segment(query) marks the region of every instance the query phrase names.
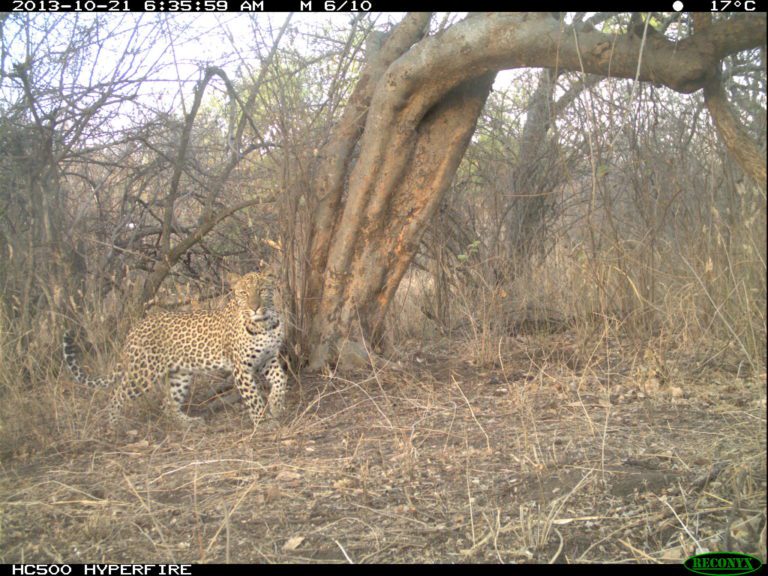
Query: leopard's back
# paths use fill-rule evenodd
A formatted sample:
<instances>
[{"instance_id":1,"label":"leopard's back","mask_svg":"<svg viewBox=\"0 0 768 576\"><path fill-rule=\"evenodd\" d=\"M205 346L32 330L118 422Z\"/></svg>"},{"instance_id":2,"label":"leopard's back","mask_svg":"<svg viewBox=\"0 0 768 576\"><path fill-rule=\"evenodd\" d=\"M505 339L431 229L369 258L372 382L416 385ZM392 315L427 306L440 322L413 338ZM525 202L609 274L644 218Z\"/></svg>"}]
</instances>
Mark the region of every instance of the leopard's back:
<instances>
[{"instance_id":1,"label":"leopard's back","mask_svg":"<svg viewBox=\"0 0 768 576\"><path fill-rule=\"evenodd\" d=\"M145 318L129 332L124 348L125 362L127 367L146 360L155 370L180 369L199 371L230 368L233 335L239 319L234 308L230 306L223 309L204 311L178 312L156 311Z\"/></svg>"}]
</instances>

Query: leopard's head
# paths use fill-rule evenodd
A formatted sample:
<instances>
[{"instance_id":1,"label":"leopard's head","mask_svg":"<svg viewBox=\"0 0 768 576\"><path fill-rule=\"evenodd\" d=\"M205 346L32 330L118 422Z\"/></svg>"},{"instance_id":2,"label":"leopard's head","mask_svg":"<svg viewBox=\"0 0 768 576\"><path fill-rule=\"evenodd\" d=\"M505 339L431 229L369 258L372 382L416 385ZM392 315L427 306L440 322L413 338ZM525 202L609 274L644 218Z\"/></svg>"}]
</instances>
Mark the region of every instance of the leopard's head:
<instances>
[{"instance_id":1,"label":"leopard's head","mask_svg":"<svg viewBox=\"0 0 768 576\"><path fill-rule=\"evenodd\" d=\"M273 308L273 293L275 284L273 275L267 271L263 271L246 273L242 276L232 273L227 274L227 279L232 289L234 298L241 309L246 309L256 313L257 316L262 315L268 310Z\"/></svg>"}]
</instances>

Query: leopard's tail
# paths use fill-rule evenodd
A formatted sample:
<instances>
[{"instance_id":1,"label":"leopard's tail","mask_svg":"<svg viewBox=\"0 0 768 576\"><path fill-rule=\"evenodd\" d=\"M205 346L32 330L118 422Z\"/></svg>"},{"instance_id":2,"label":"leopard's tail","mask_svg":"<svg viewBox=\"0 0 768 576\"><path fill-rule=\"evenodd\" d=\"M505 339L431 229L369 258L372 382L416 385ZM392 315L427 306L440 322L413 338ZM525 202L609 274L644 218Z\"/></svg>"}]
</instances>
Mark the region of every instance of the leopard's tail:
<instances>
[{"instance_id":1,"label":"leopard's tail","mask_svg":"<svg viewBox=\"0 0 768 576\"><path fill-rule=\"evenodd\" d=\"M94 388L101 387L109 387L113 385L116 379L116 373L107 378L88 376L78 362L77 354L77 350L72 332L66 332L63 337L63 356L72 375L77 382Z\"/></svg>"}]
</instances>

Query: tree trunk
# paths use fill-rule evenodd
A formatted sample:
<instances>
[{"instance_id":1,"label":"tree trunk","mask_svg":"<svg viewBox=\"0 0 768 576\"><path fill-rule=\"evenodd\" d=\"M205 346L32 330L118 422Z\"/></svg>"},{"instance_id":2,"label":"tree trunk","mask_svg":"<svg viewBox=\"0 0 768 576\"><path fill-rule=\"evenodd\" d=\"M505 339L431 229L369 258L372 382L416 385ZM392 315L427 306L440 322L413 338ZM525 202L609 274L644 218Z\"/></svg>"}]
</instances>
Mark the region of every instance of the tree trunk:
<instances>
[{"instance_id":1,"label":"tree trunk","mask_svg":"<svg viewBox=\"0 0 768 576\"><path fill-rule=\"evenodd\" d=\"M553 204L549 195L561 179L552 171L551 167L557 165L557 148L552 139L548 138L550 125L554 120L552 107L556 77L553 71L546 69L539 74L537 86L532 95L526 110L526 119L519 145L519 152L515 163L514 176L510 183L510 193L515 197L509 200L506 214L503 219L505 226L505 250L507 254L519 256L522 261L528 260L532 254L533 247L542 245L537 241L538 234Z\"/></svg>"},{"instance_id":2,"label":"tree trunk","mask_svg":"<svg viewBox=\"0 0 768 576\"><path fill-rule=\"evenodd\" d=\"M317 367L323 364L339 341L349 335L348 330L359 322L359 331L353 339L366 339L375 346L380 344L384 317L393 296L418 247L426 222L432 217L449 185L469 142L478 118L490 90L495 74L487 74L479 78L468 80L450 92L422 119L418 126L398 135L397 155L393 150L378 150L375 155L384 166L381 172L384 182L367 174L359 174L357 166L351 176L359 185L350 188L348 200L339 222L329 256L321 304L312 326L316 341L310 361L310 367Z\"/></svg>"}]
</instances>

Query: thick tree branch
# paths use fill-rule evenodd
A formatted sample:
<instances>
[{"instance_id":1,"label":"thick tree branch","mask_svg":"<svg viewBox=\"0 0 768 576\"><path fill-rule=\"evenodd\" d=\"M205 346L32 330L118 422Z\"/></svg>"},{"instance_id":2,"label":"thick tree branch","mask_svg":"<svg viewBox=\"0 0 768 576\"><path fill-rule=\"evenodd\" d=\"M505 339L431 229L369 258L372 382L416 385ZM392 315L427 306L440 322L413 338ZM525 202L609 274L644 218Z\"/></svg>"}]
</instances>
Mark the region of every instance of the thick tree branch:
<instances>
[{"instance_id":1,"label":"thick tree branch","mask_svg":"<svg viewBox=\"0 0 768 576\"><path fill-rule=\"evenodd\" d=\"M729 153L737 161L744 171L761 189L766 190L766 160L765 155L756 141L750 137L730 108L723 88L719 61L704 88L704 97L707 108L715 126ZM710 33L714 27L711 14L703 13L698 13L693 16L695 29L698 34Z\"/></svg>"},{"instance_id":2,"label":"thick tree branch","mask_svg":"<svg viewBox=\"0 0 768 576\"><path fill-rule=\"evenodd\" d=\"M762 190L766 191L766 159L765 154L754 139L748 134L730 108L719 75L712 78L710 82L704 87L704 99L711 118L729 153L739 164L744 171Z\"/></svg>"},{"instance_id":3,"label":"thick tree branch","mask_svg":"<svg viewBox=\"0 0 768 576\"><path fill-rule=\"evenodd\" d=\"M464 21L450 28L442 37L430 38L420 43L388 71L389 97L396 91L408 102L415 116L428 107L434 98L469 75L475 76L489 71L521 67L549 67L564 70L581 71L607 77L636 78L641 39L634 34L616 35L602 33L592 28L575 31L546 15L538 14L510 13L489 15ZM661 83L679 92L690 93L702 88L713 67L726 55L766 44L765 15L735 15L729 19L714 24L707 29L674 43L657 34L646 42L638 80ZM427 76L433 80L433 90L420 90ZM415 104L409 97L418 92L419 96ZM435 72L439 72L439 81L435 82Z\"/></svg>"}]
</instances>

